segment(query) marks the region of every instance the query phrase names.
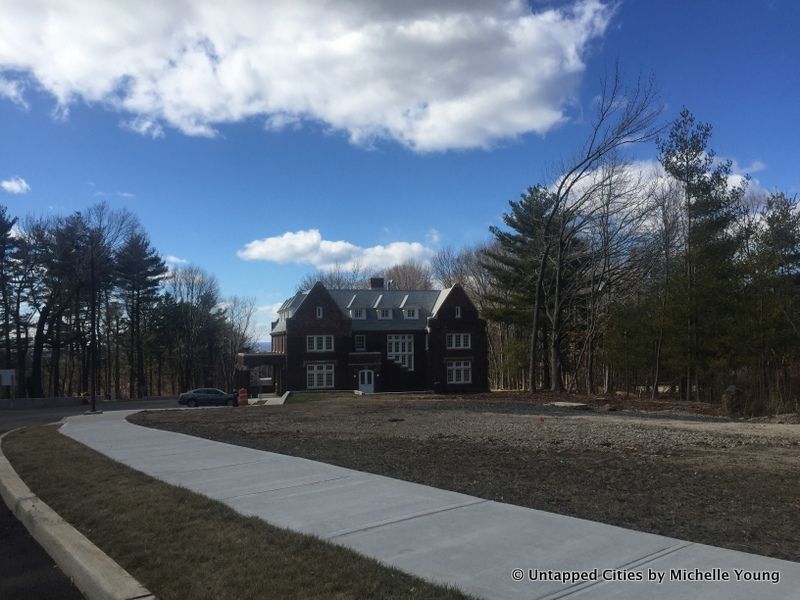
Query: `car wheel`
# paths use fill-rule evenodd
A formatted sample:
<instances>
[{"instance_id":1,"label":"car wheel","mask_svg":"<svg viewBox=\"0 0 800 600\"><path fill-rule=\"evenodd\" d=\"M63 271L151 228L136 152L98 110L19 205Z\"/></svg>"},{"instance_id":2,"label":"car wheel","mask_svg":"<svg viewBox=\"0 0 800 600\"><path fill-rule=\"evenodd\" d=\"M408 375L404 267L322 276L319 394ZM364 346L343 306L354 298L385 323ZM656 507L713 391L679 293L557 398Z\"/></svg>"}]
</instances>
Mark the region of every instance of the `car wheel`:
<instances>
[{"instance_id":1,"label":"car wheel","mask_svg":"<svg viewBox=\"0 0 800 600\"><path fill-rule=\"evenodd\" d=\"M187 406L192 407L197 407L197 402L195 399L191 399L187 401Z\"/></svg>"}]
</instances>

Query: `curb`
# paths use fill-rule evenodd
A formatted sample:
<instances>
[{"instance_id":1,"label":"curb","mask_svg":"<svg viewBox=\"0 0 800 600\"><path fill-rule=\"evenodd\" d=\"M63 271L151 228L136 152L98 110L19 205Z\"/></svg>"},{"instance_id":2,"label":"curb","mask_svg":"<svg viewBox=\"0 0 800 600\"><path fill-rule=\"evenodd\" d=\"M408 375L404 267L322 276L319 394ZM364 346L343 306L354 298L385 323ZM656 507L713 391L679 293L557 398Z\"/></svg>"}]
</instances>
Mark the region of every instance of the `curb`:
<instances>
[{"instance_id":1,"label":"curb","mask_svg":"<svg viewBox=\"0 0 800 600\"><path fill-rule=\"evenodd\" d=\"M155 596L87 538L63 519L26 486L2 452L1 442L8 432L0 436L0 494L8 507L23 524L36 541L40 544L85 597L89 600L156 600Z\"/></svg>"}]
</instances>

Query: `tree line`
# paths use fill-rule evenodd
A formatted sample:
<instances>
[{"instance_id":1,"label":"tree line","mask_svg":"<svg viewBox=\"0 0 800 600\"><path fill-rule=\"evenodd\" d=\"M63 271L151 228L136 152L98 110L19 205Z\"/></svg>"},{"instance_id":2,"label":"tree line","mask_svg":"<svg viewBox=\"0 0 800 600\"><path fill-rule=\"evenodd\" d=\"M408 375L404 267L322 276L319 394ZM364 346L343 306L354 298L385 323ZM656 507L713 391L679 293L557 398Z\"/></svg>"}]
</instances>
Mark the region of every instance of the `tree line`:
<instances>
[{"instance_id":1,"label":"tree line","mask_svg":"<svg viewBox=\"0 0 800 600\"><path fill-rule=\"evenodd\" d=\"M0 313L1 341L0 368L14 374L14 385L0 388L5 397L54 397L86 394L118 399L175 394L197 386L235 386L235 353L250 349L253 342L250 325L255 309L254 301L236 297L223 300L215 278L194 265L169 270L134 214L102 203L67 216L27 217L21 220L10 216L6 207L0 207Z\"/></svg>"},{"instance_id":2,"label":"tree line","mask_svg":"<svg viewBox=\"0 0 800 600\"><path fill-rule=\"evenodd\" d=\"M620 392L654 398L663 393L690 401L723 401L732 415L797 411L800 388L800 216L797 199L777 190L770 193L749 189L749 177L734 176L731 161L718 159L710 145L713 128L686 109L669 125L659 126L651 86L624 89L618 80L602 91L590 136L579 153L563 164L552 180L529 188L518 200L510 202L502 227L491 227L492 241L458 253L448 250L438 253L431 264L435 278L446 284L463 280L489 323L492 385L499 388L540 389L591 394ZM648 173L622 155L623 146L655 142L660 168Z\"/></svg>"}]
</instances>

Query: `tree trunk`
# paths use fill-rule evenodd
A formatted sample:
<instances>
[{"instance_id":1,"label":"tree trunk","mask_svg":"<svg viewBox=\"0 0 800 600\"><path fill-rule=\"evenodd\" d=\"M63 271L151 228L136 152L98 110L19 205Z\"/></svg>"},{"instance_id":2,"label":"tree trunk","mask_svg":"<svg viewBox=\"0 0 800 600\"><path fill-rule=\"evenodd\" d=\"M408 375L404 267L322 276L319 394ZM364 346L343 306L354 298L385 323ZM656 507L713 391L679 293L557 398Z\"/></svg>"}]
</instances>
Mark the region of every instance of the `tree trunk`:
<instances>
[{"instance_id":1,"label":"tree trunk","mask_svg":"<svg viewBox=\"0 0 800 600\"><path fill-rule=\"evenodd\" d=\"M115 400L120 400L121 396L121 382L120 359L120 315L116 311L114 316L115 326L115 344L114 367L115 375L114 379L115 391Z\"/></svg>"},{"instance_id":2,"label":"tree trunk","mask_svg":"<svg viewBox=\"0 0 800 600\"><path fill-rule=\"evenodd\" d=\"M128 324L129 330L128 372L129 385L128 396L131 399L135 398L136 391L136 366L135 364L136 348L134 320L135 306L135 299L132 298L130 307L129 308L129 320Z\"/></svg>"},{"instance_id":3,"label":"tree trunk","mask_svg":"<svg viewBox=\"0 0 800 600\"><path fill-rule=\"evenodd\" d=\"M44 397L44 392L42 384L42 361L45 338L45 325L51 311L50 303L46 303L41 309L38 317L34 339L32 361L29 387L30 397L39 398Z\"/></svg>"},{"instance_id":4,"label":"tree trunk","mask_svg":"<svg viewBox=\"0 0 800 600\"><path fill-rule=\"evenodd\" d=\"M550 348L551 391L556 392L562 392L561 353L561 293L562 257L563 245L559 242L556 260L553 305L552 310Z\"/></svg>"},{"instance_id":5,"label":"tree trunk","mask_svg":"<svg viewBox=\"0 0 800 600\"><path fill-rule=\"evenodd\" d=\"M141 317L140 294L137 289L136 296L136 318L135 316L136 346L137 390L137 398L142 398L147 388L145 373L143 343L141 331Z\"/></svg>"},{"instance_id":6,"label":"tree trunk","mask_svg":"<svg viewBox=\"0 0 800 600\"><path fill-rule=\"evenodd\" d=\"M585 379L587 396L593 395L594 391L593 369L594 367L594 341L590 338L588 346L586 361L586 375Z\"/></svg>"},{"instance_id":7,"label":"tree trunk","mask_svg":"<svg viewBox=\"0 0 800 600\"><path fill-rule=\"evenodd\" d=\"M538 343L539 317L541 310L541 302L543 294L543 281L546 264L550 249L550 244L546 244L540 261L537 276L535 291L535 296L532 320L532 326L529 361L529 387L530 391L536 391L536 374ZM552 218L552 213L548 225ZM544 230L547 231L547 225Z\"/></svg>"},{"instance_id":8,"label":"tree trunk","mask_svg":"<svg viewBox=\"0 0 800 600\"><path fill-rule=\"evenodd\" d=\"M52 351L51 353L50 382L51 380L50 393L52 397L60 397L60 362L61 350L60 327L61 318L53 322L53 330L51 344Z\"/></svg>"}]
</instances>

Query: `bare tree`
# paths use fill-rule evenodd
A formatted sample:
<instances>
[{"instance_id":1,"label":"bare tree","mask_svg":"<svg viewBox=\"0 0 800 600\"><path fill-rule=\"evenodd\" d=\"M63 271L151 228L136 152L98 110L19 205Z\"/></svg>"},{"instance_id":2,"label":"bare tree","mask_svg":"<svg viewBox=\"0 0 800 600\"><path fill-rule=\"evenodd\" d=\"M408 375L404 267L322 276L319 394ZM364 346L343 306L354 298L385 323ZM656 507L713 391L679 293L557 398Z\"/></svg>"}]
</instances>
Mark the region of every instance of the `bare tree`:
<instances>
[{"instance_id":1,"label":"bare tree","mask_svg":"<svg viewBox=\"0 0 800 600\"><path fill-rule=\"evenodd\" d=\"M392 288L410 290L416 289L427 290L433 288L432 275L430 268L422 262L412 260L404 263L395 265L386 269L384 273L384 277L387 283L391 281Z\"/></svg>"},{"instance_id":2,"label":"bare tree","mask_svg":"<svg viewBox=\"0 0 800 600\"><path fill-rule=\"evenodd\" d=\"M205 384L208 377L210 363L217 363L208 355L214 351L214 336L209 335L215 317L220 316L219 288L216 278L209 275L199 267L189 265L173 270L166 280L167 290L175 300L178 308L177 317L180 323L179 338L176 343L179 378L179 385L183 390L199 382ZM208 351L205 357L206 363L202 364L198 357L204 348Z\"/></svg>"},{"instance_id":3,"label":"bare tree","mask_svg":"<svg viewBox=\"0 0 800 600\"><path fill-rule=\"evenodd\" d=\"M566 226L589 200L606 182L594 176L609 160L618 161L618 151L629 145L653 140L661 130L658 121L662 109L657 103L657 95L653 81L643 82L639 79L631 88L625 85L618 67L612 76L603 82L590 132L581 150L572 159L562 162L553 186L553 203L544 225L546 243L537 269L531 335L529 369L531 389L535 389L539 320L544 298L544 276L553 252L556 267L551 285L553 308L551 319L553 327L550 343L551 390L561 391L561 308L561 266L564 260ZM553 233L554 225L559 228Z\"/></svg>"},{"instance_id":4,"label":"bare tree","mask_svg":"<svg viewBox=\"0 0 800 600\"><path fill-rule=\"evenodd\" d=\"M367 272L361 267L360 263L356 262L347 267L339 263L335 263L332 268L325 270L318 270L303 277L298 284L296 288L296 292L300 292L308 290L317 282L321 282L327 289L358 289L367 287Z\"/></svg>"},{"instance_id":5,"label":"bare tree","mask_svg":"<svg viewBox=\"0 0 800 600\"><path fill-rule=\"evenodd\" d=\"M669 297L674 249L680 246L678 241L681 236L685 237L685 225L681 208L682 202L682 193L675 181L671 179L655 178L652 190L652 196L654 207L654 225L657 230L662 277L658 334L656 341L651 396L651 401L657 397L659 384L662 352L664 341L666 314Z\"/></svg>"},{"instance_id":6,"label":"bare tree","mask_svg":"<svg viewBox=\"0 0 800 600\"><path fill-rule=\"evenodd\" d=\"M580 308L579 314L583 315L583 338L574 369L576 377L580 366L584 364L585 386L587 395L594 392L594 360L597 341L607 329L611 306L630 290L652 264L652 259L648 250L649 236L647 231L655 207L651 199L652 181L640 173L635 173L624 163L609 161L601 169L604 173L601 177L604 183L597 191L597 195L584 210L587 217L582 235L583 241L582 251L585 255L579 262L579 271L570 283L572 289L566 291Z\"/></svg>"},{"instance_id":7,"label":"bare tree","mask_svg":"<svg viewBox=\"0 0 800 600\"><path fill-rule=\"evenodd\" d=\"M247 350L254 340L252 328L253 317L256 311L255 299L234 296L223 302L226 325L223 335L222 343L225 349L220 355L220 370L225 383L226 389L232 389L234 384L234 374L237 355L240 351Z\"/></svg>"},{"instance_id":8,"label":"bare tree","mask_svg":"<svg viewBox=\"0 0 800 600\"><path fill-rule=\"evenodd\" d=\"M447 288L451 287L457 283L463 284L467 278L466 269L464 262L464 251L456 252L452 247L448 246L437 251L434 255L431 261L431 269L432 275L438 285Z\"/></svg>"}]
</instances>

